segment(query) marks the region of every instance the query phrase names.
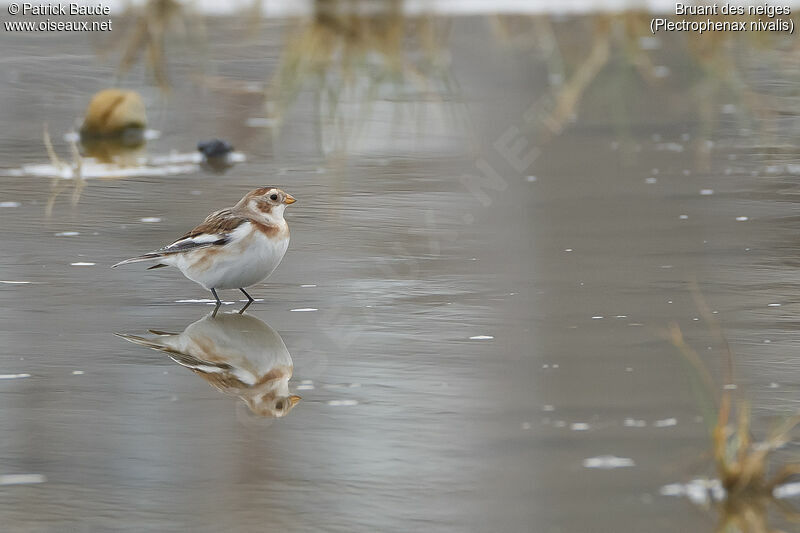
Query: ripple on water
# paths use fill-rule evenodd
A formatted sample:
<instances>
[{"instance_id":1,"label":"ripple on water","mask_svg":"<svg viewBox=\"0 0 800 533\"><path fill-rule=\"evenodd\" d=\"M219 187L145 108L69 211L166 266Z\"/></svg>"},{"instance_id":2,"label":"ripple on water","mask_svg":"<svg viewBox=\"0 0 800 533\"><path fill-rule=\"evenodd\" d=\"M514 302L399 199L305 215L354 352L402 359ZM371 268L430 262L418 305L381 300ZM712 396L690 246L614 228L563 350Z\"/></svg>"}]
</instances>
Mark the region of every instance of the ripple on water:
<instances>
[{"instance_id":1,"label":"ripple on water","mask_svg":"<svg viewBox=\"0 0 800 533\"><path fill-rule=\"evenodd\" d=\"M7 175L14 176L26 176L48 178L54 177L68 180L72 180L78 177L84 180L101 179L114 179L140 177L161 177L194 173L200 168L197 164L158 164L152 166L152 161L133 166L121 166L116 164L98 163L87 158L83 160L80 170L80 175L76 177L76 169L68 165L57 167L51 164L39 164L27 165L20 168L7 171Z\"/></svg>"},{"instance_id":2,"label":"ripple on water","mask_svg":"<svg viewBox=\"0 0 800 533\"><path fill-rule=\"evenodd\" d=\"M196 303L213 304L217 304L216 300L212 299L183 299L179 300L176 300L175 303ZM236 302L230 301L222 301L222 305L231 305Z\"/></svg>"},{"instance_id":3,"label":"ripple on water","mask_svg":"<svg viewBox=\"0 0 800 533\"><path fill-rule=\"evenodd\" d=\"M625 427L633 427L640 428L648 426L645 420L639 420L631 418L626 418L623 423Z\"/></svg>"},{"instance_id":4,"label":"ripple on water","mask_svg":"<svg viewBox=\"0 0 800 533\"><path fill-rule=\"evenodd\" d=\"M653 423L654 427L661 428L675 426L677 425L677 419L675 418L669 418L665 419L657 420Z\"/></svg>"},{"instance_id":5,"label":"ripple on water","mask_svg":"<svg viewBox=\"0 0 800 533\"><path fill-rule=\"evenodd\" d=\"M0 486L14 485L33 484L43 483L46 481L46 477L41 474L7 474L5 475L0 475Z\"/></svg>"},{"instance_id":6,"label":"ripple on water","mask_svg":"<svg viewBox=\"0 0 800 533\"><path fill-rule=\"evenodd\" d=\"M779 499L792 498L800 496L800 482L792 482L776 487L773 491L773 496Z\"/></svg>"},{"instance_id":7,"label":"ripple on water","mask_svg":"<svg viewBox=\"0 0 800 533\"><path fill-rule=\"evenodd\" d=\"M326 401L327 405L334 406L353 406L358 405L358 401L356 400L348 399L346 400L332 400Z\"/></svg>"},{"instance_id":8,"label":"ripple on water","mask_svg":"<svg viewBox=\"0 0 800 533\"><path fill-rule=\"evenodd\" d=\"M717 501L724 499L724 491L719 480L696 479L684 484L671 484L661 487L660 494L666 496L685 496L691 501L696 504L704 504L709 502L712 498Z\"/></svg>"},{"instance_id":9,"label":"ripple on water","mask_svg":"<svg viewBox=\"0 0 800 533\"><path fill-rule=\"evenodd\" d=\"M630 467L635 466L635 462L629 458L613 456L614 455L603 455L605 456L600 456L584 459L582 463L585 468L600 469L612 469Z\"/></svg>"},{"instance_id":10,"label":"ripple on water","mask_svg":"<svg viewBox=\"0 0 800 533\"><path fill-rule=\"evenodd\" d=\"M17 374L0 374L0 380L6 380L17 379L26 378L31 376L31 374L27 373L19 373Z\"/></svg>"},{"instance_id":11,"label":"ripple on water","mask_svg":"<svg viewBox=\"0 0 800 533\"><path fill-rule=\"evenodd\" d=\"M675 483L662 486L659 491L661 495L673 497L685 497L693 503L697 505L706 505L712 501L720 501L724 500L726 496L726 492L721 483L718 479L697 478L684 484L680 483ZM773 496L778 499L794 498L800 494L800 482L794 482L781 485L773 489Z\"/></svg>"}]
</instances>

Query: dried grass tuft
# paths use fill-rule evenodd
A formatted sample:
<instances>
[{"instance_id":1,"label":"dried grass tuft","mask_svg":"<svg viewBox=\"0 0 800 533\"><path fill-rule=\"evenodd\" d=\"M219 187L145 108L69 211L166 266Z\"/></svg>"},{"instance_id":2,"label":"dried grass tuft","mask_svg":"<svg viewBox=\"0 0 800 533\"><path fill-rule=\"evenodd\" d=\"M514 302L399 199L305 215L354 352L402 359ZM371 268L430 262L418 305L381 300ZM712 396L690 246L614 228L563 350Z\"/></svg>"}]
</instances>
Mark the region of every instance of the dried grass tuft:
<instances>
[{"instance_id":1,"label":"dried grass tuft","mask_svg":"<svg viewBox=\"0 0 800 533\"><path fill-rule=\"evenodd\" d=\"M794 522L800 522L800 514L787 503L774 498L772 491L800 474L800 463L790 463L780 466L772 477L768 474L770 457L774 452L790 442L792 432L800 423L800 414L786 418L773 428L763 441L754 442L751 436L751 411L749 402L742 399L735 401L730 387L721 387L722 391L717 400L715 392L721 389L715 383L708 368L699 355L685 340L679 326L674 323L670 325L667 337L693 369L693 374L706 390L706 395L715 399L718 404L715 423L711 429L712 455L719 480L725 491L725 498L719 503L720 519L716 532L768 533L772 531L767 524L767 515L770 504L776 506L785 518ZM696 283L692 283L691 289L697 308L722 350L725 385L735 385L733 355L727 340L701 294Z\"/></svg>"}]
</instances>

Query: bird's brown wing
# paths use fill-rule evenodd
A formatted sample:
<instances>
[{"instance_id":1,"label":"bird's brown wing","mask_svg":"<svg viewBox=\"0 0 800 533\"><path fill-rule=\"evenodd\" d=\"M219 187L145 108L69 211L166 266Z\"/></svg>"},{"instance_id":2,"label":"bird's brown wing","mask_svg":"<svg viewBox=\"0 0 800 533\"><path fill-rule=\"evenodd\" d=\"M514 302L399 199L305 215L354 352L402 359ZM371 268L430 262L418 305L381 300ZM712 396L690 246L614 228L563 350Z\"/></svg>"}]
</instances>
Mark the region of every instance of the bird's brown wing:
<instances>
[{"instance_id":1,"label":"bird's brown wing","mask_svg":"<svg viewBox=\"0 0 800 533\"><path fill-rule=\"evenodd\" d=\"M214 235L230 233L242 224L248 221L246 217L237 213L233 209L229 208L212 213L199 225L180 238L177 242L190 238L195 238L203 234Z\"/></svg>"},{"instance_id":2,"label":"bird's brown wing","mask_svg":"<svg viewBox=\"0 0 800 533\"><path fill-rule=\"evenodd\" d=\"M251 222L248 218L238 213L233 209L223 209L210 215L199 225L171 244L160 249L141 256L128 259L115 264L112 268L125 264L153 260L174 254L186 252L208 247L225 245L230 241L232 232L244 223ZM160 268L159 264L150 268Z\"/></svg>"},{"instance_id":3,"label":"bird's brown wing","mask_svg":"<svg viewBox=\"0 0 800 533\"><path fill-rule=\"evenodd\" d=\"M225 244L229 241L231 233L242 224L249 222L249 219L236 213L231 209L224 209L211 214L199 225L171 244L157 251L162 254L167 254L183 252L199 248Z\"/></svg>"}]
</instances>

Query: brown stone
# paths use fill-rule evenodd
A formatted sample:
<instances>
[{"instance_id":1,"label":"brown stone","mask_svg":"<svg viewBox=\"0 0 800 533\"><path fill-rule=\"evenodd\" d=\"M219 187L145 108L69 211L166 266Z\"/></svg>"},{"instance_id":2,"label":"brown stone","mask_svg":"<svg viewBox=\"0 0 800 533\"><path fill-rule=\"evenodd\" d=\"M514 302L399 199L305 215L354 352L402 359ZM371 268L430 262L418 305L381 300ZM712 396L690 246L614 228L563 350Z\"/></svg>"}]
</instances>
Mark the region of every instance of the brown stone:
<instances>
[{"instance_id":1,"label":"brown stone","mask_svg":"<svg viewBox=\"0 0 800 533\"><path fill-rule=\"evenodd\" d=\"M106 89L95 94L87 108L81 131L81 136L99 137L123 135L133 130L143 130L146 126L145 106L139 94L133 91L127 91L116 89Z\"/></svg>"}]
</instances>

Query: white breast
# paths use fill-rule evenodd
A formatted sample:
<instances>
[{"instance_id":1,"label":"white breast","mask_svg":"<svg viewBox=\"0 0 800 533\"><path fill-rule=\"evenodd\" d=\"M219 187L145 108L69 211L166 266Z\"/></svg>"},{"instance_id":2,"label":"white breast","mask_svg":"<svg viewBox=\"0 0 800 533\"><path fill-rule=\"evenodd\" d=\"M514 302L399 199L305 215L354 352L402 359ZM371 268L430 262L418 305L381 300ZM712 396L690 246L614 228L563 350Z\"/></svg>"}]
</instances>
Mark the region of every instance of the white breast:
<instances>
[{"instance_id":1,"label":"white breast","mask_svg":"<svg viewBox=\"0 0 800 533\"><path fill-rule=\"evenodd\" d=\"M206 248L185 254L175 264L187 277L207 288L223 289L244 288L260 282L267 278L279 265L288 247L289 241L288 231L282 233L286 236L282 238L278 236L269 237L256 229L248 222L238 227L232 234L228 244Z\"/></svg>"}]
</instances>

